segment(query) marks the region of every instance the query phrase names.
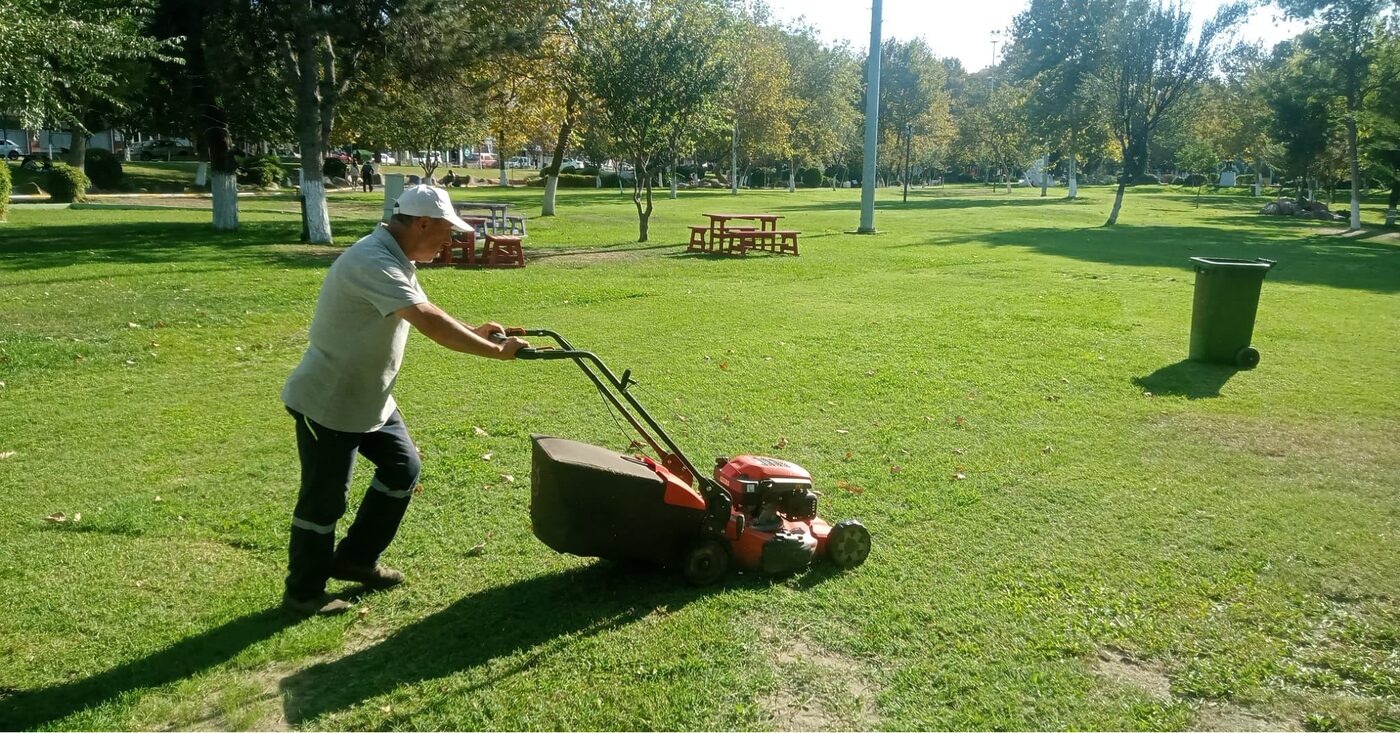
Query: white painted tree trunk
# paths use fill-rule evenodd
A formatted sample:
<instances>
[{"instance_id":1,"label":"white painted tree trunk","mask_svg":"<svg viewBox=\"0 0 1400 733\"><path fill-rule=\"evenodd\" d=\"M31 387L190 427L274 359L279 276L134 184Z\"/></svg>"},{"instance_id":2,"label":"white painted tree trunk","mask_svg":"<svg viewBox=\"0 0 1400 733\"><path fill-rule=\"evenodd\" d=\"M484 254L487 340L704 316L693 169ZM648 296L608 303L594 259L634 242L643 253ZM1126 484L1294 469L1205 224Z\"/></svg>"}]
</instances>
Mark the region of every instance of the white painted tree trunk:
<instances>
[{"instance_id":1,"label":"white painted tree trunk","mask_svg":"<svg viewBox=\"0 0 1400 733\"><path fill-rule=\"evenodd\" d=\"M238 227L238 206L236 180L233 174L214 171L212 175L213 226L216 231L236 231Z\"/></svg>"},{"instance_id":2,"label":"white painted tree trunk","mask_svg":"<svg viewBox=\"0 0 1400 733\"><path fill-rule=\"evenodd\" d=\"M673 157L670 170L670 199L678 199L678 187L676 170L678 161Z\"/></svg>"},{"instance_id":3,"label":"white painted tree trunk","mask_svg":"<svg viewBox=\"0 0 1400 733\"><path fill-rule=\"evenodd\" d=\"M731 195L737 195L738 191L737 160L737 145L738 123L736 119L732 136L731 155Z\"/></svg>"},{"instance_id":4,"label":"white painted tree trunk","mask_svg":"<svg viewBox=\"0 0 1400 733\"><path fill-rule=\"evenodd\" d=\"M795 179L796 164L797 162L795 157L790 160L788 190L790 193L795 192L796 188Z\"/></svg>"},{"instance_id":5,"label":"white painted tree trunk","mask_svg":"<svg viewBox=\"0 0 1400 733\"><path fill-rule=\"evenodd\" d=\"M557 187L559 179L557 175L549 175L546 180L541 216L552 216L556 215L555 208Z\"/></svg>"},{"instance_id":6,"label":"white painted tree trunk","mask_svg":"<svg viewBox=\"0 0 1400 733\"><path fill-rule=\"evenodd\" d=\"M1041 196L1044 197L1048 195L1048 180L1050 176L1050 172L1048 166L1048 156L1043 155L1041 161Z\"/></svg>"},{"instance_id":7,"label":"white painted tree trunk","mask_svg":"<svg viewBox=\"0 0 1400 733\"><path fill-rule=\"evenodd\" d=\"M313 176L304 176L301 192L305 199L305 205L309 243L322 244L329 244L333 242L324 185L323 181Z\"/></svg>"}]
</instances>

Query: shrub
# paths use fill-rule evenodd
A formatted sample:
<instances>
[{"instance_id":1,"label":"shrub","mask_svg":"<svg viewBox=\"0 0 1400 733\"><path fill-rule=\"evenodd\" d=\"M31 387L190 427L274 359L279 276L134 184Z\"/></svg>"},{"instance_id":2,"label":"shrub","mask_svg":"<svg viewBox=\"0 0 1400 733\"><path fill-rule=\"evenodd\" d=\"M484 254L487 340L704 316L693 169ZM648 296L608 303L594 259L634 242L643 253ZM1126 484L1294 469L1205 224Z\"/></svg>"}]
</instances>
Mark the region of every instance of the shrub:
<instances>
[{"instance_id":1,"label":"shrub","mask_svg":"<svg viewBox=\"0 0 1400 733\"><path fill-rule=\"evenodd\" d=\"M594 176L578 174L567 174L561 173L559 176L558 188L594 188L596 185ZM532 187L537 187L544 188L546 179L544 177L537 177L526 180L526 185ZM616 185L615 180L612 185Z\"/></svg>"},{"instance_id":2,"label":"shrub","mask_svg":"<svg viewBox=\"0 0 1400 733\"><path fill-rule=\"evenodd\" d=\"M1196 187L1205 185L1208 182L1205 176L1201 174L1192 174L1183 178L1179 178L1176 180L1186 187Z\"/></svg>"},{"instance_id":3,"label":"shrub","mask_svg":"<svg viewBox=\"0 0 1400 733\"><path fill-rule=\"evenodd\" d=\"M1160 184L1160 180L1156 176L1149 174L1137 174L1128 181L1128 185L1151 185Z\"/></svg>"},{"instance_id":4,"label":"shrub","mask_svg":"<svg viewBox=\"0 0 1400 733\"><path fill-rule=\"evenodd\" d=\"M801 185L808 188L815 188L823 185L823 174L821 170L817 168L800 169Z\"/></svg>"},{"instance_id":5,"label":"shrub","mask_svg":"<svg viewBox=\"0 0 1400 733\"><path fill-rule=\"evenodd\" d=\"M825 174L839 181L849 180L847 166L843 164L837 164L826 167Z\"/></svg>"},{"instance_id":6,"label":"shrub","mask_svg":"<svg viewBox=\"0 0 1400 733\"><path fill-rule=\"evenodd\" d=\"M0 223L6 220L9 202L9 198L12 188L10 168L9 164L0 160Z\"/></svg>"},{"instance_id":7,"label":"shrub","mask_svg":"<svg viewBox=\"0 0 1400 733\"><path fill-rule=\"evenodd\" d=\"M825 188L834 188L836 185L836 179L829 176L823 176L821 179L821 186Z\"/></svg>"},{"instance_id":8,"label":"shrub","mask_svg":"<svg viewBox=\"0 0 1400 733\"><path fill-rule=\"evenodd\" d=\"M750 188L761 188L767 186L769 182L776 179L777 173L775 169L756 168L750 172L746 185Z\"/></svg>"},{"instance_id":9,"label":"shrub","mask_svg":"<svg viewBox=\"0 0 1400 733\"><path fill-rule=\"evenodd\" d=\"M109 151L99 148L94 148L87 151L85 162L85 170L92 183L96 188L106 190L114 190L120 188L123 177L123 171L120 159Z\"/></svg>"},{"instance_id":10,"label":"shrub","mask_svg":"<svg viewBox=\"0 0 1400 733\"><path fill-rule=\"evenodd\" d=\"M330 178L348 178L348 167L345 161L337 157L329 157L324 160L323 167L323 175Z\"/></svg>"},{"instance_id":11,"label":"shrub","mask_svg":"<svg viewBox=\"0 0 1400 733\"><path fill-rule=\"evenodd\" d=\"M238 169L237 182L241 184L266 187L279 181L287 173L275 155L264 155L262 156L251 156L244 159Z\"/></svg>"},{"instance_id":12,"label":"shrub","mask_svg":"<svg viewBox=\"0 0 1400 733\"><path fill-rule=\"evenodd\" d=\"M614 172L611 173L606 173L602 174L602 187L619 187L619 175Z\"/></svg>"},{"instance_id":13,"label":"shrub","mask_svg":"<svg viewBox=\"0 0 1400 733\"><path fill-rule=\"evenodd\" d=\"M57 163L46 173L46 187L50 193L50 201L58 203L82 202L86 200L86 190L89 185L89 180L82 170L65 163Z\"/></svg>"},{"instance_id":14,"label":"shrub","mask_svg":"<svg viewBox=\"0 0 1400 733\"><path fill-rule=\"evenodd\" d=\"M1252 186L1255 181L1255 174L1239 174L1236 179L1236 186Z\"/></svg>"},{"instance_id":15,"label":"shrub","mask_svg":"<svg viewBox=\"0 0 1400 733\"><path fill-rule=\"evenodd\" d=\"M677 165L675 173L679 180L684 181L689 181L693 173L698 178L704 178L704 171L699 165Z\"/></svg>"}]
</instances>

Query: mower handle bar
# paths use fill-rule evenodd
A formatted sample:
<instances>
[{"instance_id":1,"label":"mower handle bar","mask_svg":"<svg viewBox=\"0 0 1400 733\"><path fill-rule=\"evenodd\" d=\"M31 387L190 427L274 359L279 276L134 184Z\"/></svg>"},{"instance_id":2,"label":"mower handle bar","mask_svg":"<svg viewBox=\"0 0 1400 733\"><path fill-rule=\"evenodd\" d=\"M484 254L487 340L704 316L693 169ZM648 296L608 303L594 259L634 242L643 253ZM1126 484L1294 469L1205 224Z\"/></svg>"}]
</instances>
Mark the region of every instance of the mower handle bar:
<instances>
[{"instance_id":1,"label":"mower handle bar","mask_svg":"<svg viewBox=\"0 0 1400 733\"><path fill-rule=\"evenodd\" d=\"M625 371L620 379L592 352L576 349L561 335L551 330L511 327L500 333L491 333L491 339L500 344L510 337L539 336L553 339L562 348L546 347L521 348L515 353L518 359L558 360L565 359L574 360L587 376L656 451L676 456L701 485L702 492L708 497L722 492L714 482L698 470L664 429L627 390L631 383L630 371ZM664 449L611 391L605 388L605 383L622 396L666 445ZM589 367L590 362L606 379L601 378ZM721 512L727 517L728 508Z\"/></svg>"}]
</instances>

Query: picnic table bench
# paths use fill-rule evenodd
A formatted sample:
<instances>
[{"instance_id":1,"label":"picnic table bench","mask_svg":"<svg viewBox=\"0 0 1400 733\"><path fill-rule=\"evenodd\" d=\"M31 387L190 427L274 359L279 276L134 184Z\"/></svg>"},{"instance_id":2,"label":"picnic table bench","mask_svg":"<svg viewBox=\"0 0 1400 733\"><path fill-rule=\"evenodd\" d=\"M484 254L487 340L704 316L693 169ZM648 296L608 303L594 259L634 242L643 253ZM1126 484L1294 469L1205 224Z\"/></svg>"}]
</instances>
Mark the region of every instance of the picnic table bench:
<instances>
[{"instance_id":1,"label":"picnic table bench","mask_svg":"<svg viewBox=\"0 0 1400 733\"><path fill-rule=\"evenodd\" d=\"M698 252L734 254L746 254L749 249L759 249L781 254L798 255L798 230L777 230L777 221L784 217L774 214L706 214L710 221L709 225L691 226L687 251ZM730 226L729 221L748 221L757 222L758 226Z\"/></svg>"}]
</instances>

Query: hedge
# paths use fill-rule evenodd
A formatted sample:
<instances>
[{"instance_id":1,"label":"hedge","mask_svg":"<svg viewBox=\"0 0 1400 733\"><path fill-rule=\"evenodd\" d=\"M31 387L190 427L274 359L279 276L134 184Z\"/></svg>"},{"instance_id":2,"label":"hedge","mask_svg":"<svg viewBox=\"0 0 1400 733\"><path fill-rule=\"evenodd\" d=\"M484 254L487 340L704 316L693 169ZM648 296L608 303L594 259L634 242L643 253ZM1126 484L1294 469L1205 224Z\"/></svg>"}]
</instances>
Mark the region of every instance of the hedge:
<instances>
[{"instance_id":1,"label":"hedge","mask_svg":"<svg viewBox=\"0 0 1400 733\"><path fill-rule=\"evenodd\" d=\"M85 170L92 183L96 188L104 190L116 190L120 188L123 180L123 170L121 160L107 149L93 148L87 151L85 158Z\"/></svg>"},{"instance_id":2,"label":"hedge","mask_svg":"<svg viewBox=\"0 0 1400 733\"><path fill-rule=\"evenodd\" d=\"M6 220L9 203L9 198L12 188L10 168L9 164L0 160L0 223Z\"/></svg>"},{"instance_id":3,"label":"hedge","mask_svg":"<svg viewBox=\"0 0 1400 733\"><path fill-rule=\"evenodd\" d=\"M90 184L89 180L82 170L65 163L56 163L47 173L45 178L51 201L57 203L80 203L86 201L86 190Z\"/></svg>"}]
</instances>

